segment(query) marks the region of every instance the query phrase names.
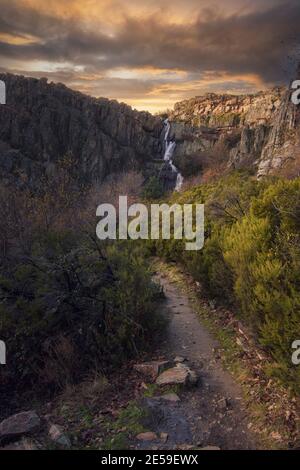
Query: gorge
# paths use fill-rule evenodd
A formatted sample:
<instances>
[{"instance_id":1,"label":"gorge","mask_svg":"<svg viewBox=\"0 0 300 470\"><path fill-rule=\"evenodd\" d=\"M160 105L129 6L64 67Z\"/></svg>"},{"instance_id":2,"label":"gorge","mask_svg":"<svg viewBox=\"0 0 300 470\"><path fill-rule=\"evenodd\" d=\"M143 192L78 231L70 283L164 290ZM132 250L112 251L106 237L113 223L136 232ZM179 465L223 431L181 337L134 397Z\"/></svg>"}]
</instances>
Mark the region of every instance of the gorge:
<instances>
[{"instance_id":1,"label":"gorge","mask_svg":"<svg viewBox=\"0 0 300 470\"><path fill-rule=\"evenodd\" d=\"M97 99L69 89L65 85L50 83L45 79L35 79L9 74L0 74L0 80L6 83L7 103L0 106L0 176L3 182L16 184L20 186L34 186L42 177L55 173L58 162L66 156L73 159L78 177L83 182L102 182L110 174L130 170L141 171L146 179L153 175L160 179L165 189L181 189L184 175L180 167L180 161L202 159L208 151L214 157L215 149L221 148L227 170L248 168L259 177L270 174L285 174L289 177L297 176L299 169L299 108L292 103L292 89L276 88L251 95L219 95L210 93L175 104L174 109L160 116L154 116L147 112L138 112L125 104L103 98Z\"/></svg>"}]
</instances>

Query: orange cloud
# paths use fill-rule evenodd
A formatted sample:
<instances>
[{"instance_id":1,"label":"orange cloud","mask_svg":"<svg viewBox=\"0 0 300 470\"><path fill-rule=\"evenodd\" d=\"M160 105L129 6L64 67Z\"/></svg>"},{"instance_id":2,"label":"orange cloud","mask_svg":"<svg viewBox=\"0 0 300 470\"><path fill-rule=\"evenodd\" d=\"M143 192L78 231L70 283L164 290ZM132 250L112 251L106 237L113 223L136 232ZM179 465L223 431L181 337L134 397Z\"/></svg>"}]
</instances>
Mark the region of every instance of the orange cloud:
<instances>
[{"instance_id":1,"label":"orange cloud","mask_svg":"<svg viewBox=\"0 0 300 470\"><path fill-rule=\"evenodd\" d=\"M47 76L50 80L61 81L74 88L90 94L125 101L138 109L161 110L171 106L176 101L209 91L236 93L256 91L274 83L281 83L286 76L281 67L282 61L293 47L293 35L297 35L300 18L299 0L226 0L214 0L214 9L208 0L125 0L1 0L0 41L0 58L3 70L37 76Z\"/></svg>"}]
</instances>

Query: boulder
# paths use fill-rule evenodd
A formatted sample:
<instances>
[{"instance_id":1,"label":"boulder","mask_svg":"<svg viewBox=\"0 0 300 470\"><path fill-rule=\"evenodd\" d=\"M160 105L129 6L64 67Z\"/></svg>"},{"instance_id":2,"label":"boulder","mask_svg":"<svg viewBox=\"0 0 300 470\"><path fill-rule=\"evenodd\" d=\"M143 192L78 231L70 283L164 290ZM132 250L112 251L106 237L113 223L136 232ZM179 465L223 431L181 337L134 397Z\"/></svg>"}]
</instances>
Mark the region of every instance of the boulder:
<instances>
[{"instance_id":1,"label":"boulder","mask_svg":"<svg viewBox=\"0 0 300 470\"><path fill-rule=\"evenodd\" d=\"M141 433L136 436L136 439L140 441L153 441L158 440L158 437L156 433L150 432L144 432L146 433Z\"/></svg>"},{"instance_id":2,"label":"boulder","mask_svg":"<svg viewBox=\"0 0 300 470\"><path fill-rule=\"evenodd\" d=\"M195 371L191 370L188 366L180 363L175 366L174 368L168 369L158 376L156 383L158 385L186 385L191 384L189 385L194 385L198 382L198 377Z\"/></svg>"},{"instance_id":3,"label":"boulder","mask_svg":"<svg viewBox=\"0 0 300 470\"><path fill-rule=\"evenodd\" d=\"M168 361L150 361L152 362L148 362L134 365L134 369L141 374L154 380L165 370L172 366L172 364Z\"/></svg>"},{"instance_id":4,"label":"boulder","mask_svg":"<svg viewBox=\"0 0 300 470\"><path fill-rule=\"evenodd\" d=\"M162 432L160 434L160 438L163 443L166 443L168 439L169 435L168 437L168 433Z\"/></svg>"},{"instance_id":5,"label":"boulder","mask_svg":"<svg viewBox=\"0 0 300 470\"><path fill-rule=\"evenodd\" d=\"M25 451L29 451L38 450L38 448L37 444L33 441L27 438L22 438L20 441L11 443L0 449L3 450L9 450L18 451L20 450Z\"/></svg>"},{"instance_id":6,"label":"boulder","mask_svg":"<svg viewBox=\"0 0 300 470\"><path fill-rule=\"evenodd\" d=\"M180 368L176 366L176 367L169 369L165 371L157 377L156 384L161 386L166 385L186 385L188 381L189 376L187 371L182 368Z\"/></svg>"},{"instance_id":7,"label":"boulder","mask_svg":"<svg viewBox=\"0 0 300 470\"><path fill-rule=\"evenodd\" d=\"M6 419L0 423L0 441L8 441L15 438L32 433L38 429L40 425L40 419L35 411L29 411L27 412L22 412L14 415Z\"/></svg>"},{"instance_id":8,"label":"boulder","mask_svg":"<svg viewBox=\"0 0 300 470\"><path fill-rule=\"evenodd\" d=\"M69 437L64 433L64 429L61 426L53 424L50 428L49 431L49 436L53 442L62 447L69 448L71 447L71 443Z\"/></svg>"},{"instance_id":9,"label":"boulder","mask_svg":"<svg viewBox=\"0 0 300 470\"><path fill-rule=\"evenodd\" d=\"M180 400L179 396L175 393L169 393L162 395L160 398L165 401L174 403L179 402L180 402Z\"/></svg>"}]
</instances>

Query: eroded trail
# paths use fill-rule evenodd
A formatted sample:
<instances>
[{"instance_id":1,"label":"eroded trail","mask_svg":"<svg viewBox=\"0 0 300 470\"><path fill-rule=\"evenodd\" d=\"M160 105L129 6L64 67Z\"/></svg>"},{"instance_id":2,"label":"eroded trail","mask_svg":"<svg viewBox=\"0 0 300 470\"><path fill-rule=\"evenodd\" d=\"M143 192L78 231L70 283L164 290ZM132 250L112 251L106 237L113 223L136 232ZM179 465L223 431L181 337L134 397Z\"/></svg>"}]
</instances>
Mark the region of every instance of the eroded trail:
<instances>
[{"instance_id":1,"label":"eroded trail","mask_svg":"<svg viewBox=\"0 0 300 470\"><path fill-rule=\"evenodd\" d=\"M177 356L182 356L190 367L197 372L200 378L197 386L182 390L179 394L180 402L170 402L156 398L148 399L146 406L151 410L151 430L157 433L166 433L168 437L167 442L158 445L148 442L137 443L137 448L150 449L169 449L189 447L198 448L210 446L222 449L254 449L258 446L248 428L248 424L240 388L234 381L230 374L224 371L217 357L218 344L200 322L199 318L190 305L188 295L184 293L180 285L166 274L159 274L158 279L163 287L166 298L165 303L165 313L168 317L169 323L165 339L161 345L160 356L169 359L173 359Z\"/></svg>"}]
</instances>

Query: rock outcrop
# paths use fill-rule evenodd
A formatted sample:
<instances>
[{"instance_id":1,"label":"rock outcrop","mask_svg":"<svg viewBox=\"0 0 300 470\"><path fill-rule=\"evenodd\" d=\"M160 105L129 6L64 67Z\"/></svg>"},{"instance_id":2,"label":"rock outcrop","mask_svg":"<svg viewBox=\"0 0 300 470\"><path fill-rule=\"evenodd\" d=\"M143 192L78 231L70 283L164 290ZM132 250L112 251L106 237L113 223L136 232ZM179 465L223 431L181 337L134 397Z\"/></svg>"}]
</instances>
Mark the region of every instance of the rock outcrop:
<instances>
[{"instance_id":1,"label":"rock outcrop","mask_svg":"<svg viewBox=\"0 0 300 470\"><path fill-rule=\"evenodd\" d=\"M269 124L272 120L275 112L279 109L284 92L284 88L274 88L274 89L251 95L235 95L225 94L219 95L214 93L210 93L177 103L169 115L170 120L180 121L185 123L192 127L234 127L246 125L252 126L262 124Z\"/></svg>"},{"instance_id":2,"label":"rock outcrop","mask_svg":"<svg viewBox=\"0 0 300 470\"><path fill-rule=\"evenodd\" d=\"M71 90L61 84L48 83L46 78L41 80L8 74L0 74L0 79L6 83L6 105L0 105L0 179L5 182L12 182L22 186L35 186L46 175L55 174L59 161L66 156L73 158L78 178L85 182L102 182L109 174L126 170L142 170L146 177L155 174L160 177L166 189L173 189L176 184L176 175L163 160L165 148L164 136L165 132L163 119L145 112L135 111L125 104L102 98L96 99ZM177 103L172 111L167 114L170 124L169 140L177 143L174 153L175 165L187 156L212 153L217 144L219 153L224 154L228 168L255 168L258 177L270 174L284 174L289 177L298 176L300 169L300 136L299 129L300 117L299 108L291 102L291 91L283 88L274 89L251 95L219 95L212 93ZM160 168L153 164L161 161Z\"/></svg>"},{"instance_id":3,"label":"rock outcrop","mask_svg":"<svg viewBox=\"0 0 300 470\"><path fill-rule=\"evenodd\" d=\"M217 95L212 93L177 103L168 116L171 121L171 130L177 143L176 152L176 157L180 159L187 155L195 155L211 151L216 144L220 143L227 160L227 167L233 169L248 168L255 169L258 177L273 174L282 174L288 177L293 177L299 175L300 169L300 108L291 102L292 89L274 88L274 89L252 95ZM296 78L300 79L300 67Z\"/></svg>"},{"instance_id":4,"label":"rock outcrop","mask_svg":"<svg viewBox=\"0 0 300 470\"><path fill-rule=\"evenodd\" d=\"M57 162L65 156L70 155L75 160L80 177L86 181L102 181L108 174L126 169L137 169L144 168L149 160L162 157L162 136L163 124L161 119L153 116L149 113L136 111L124 104L102 98L96 99L71 90L61 84L48 83L46 78L41 80L8 74L0 74L0 79L6 83L6 105L0 105L0 179L17 181L21 184L31 184L39 180L43 174L55 172Z\"/></svg>"},{"instance_id":5,"label":"rock outcrop","mask_svg":"<svg viewBox=\"0 0 300 470\"><path fill-rule=\"evenodd\" d=\"M289 172L293 167L294 171L291 176L295 176L300 174L300 107L292 103L292 87L285 92L279 108L272 123L272 127L265 145L262 151L258 167L258 177L264 176L270 173L279 172L281 170ZM300 79L300 66L297 75L297 79Z\"/></svg>"},{"instance_id":6,"label":"rock outcrop","mask_svg":"<svg viewBox=\"0 0 300 470\"><path fill-rule=\"evenodd\" d=\"M41 422L39 417L35 411L30 411L26 412L22 412L14 415L6 419L0 423L0 443L5 441L9 441L31 433L35 431L39 428Z\"/></svg>"}]
</instances>

